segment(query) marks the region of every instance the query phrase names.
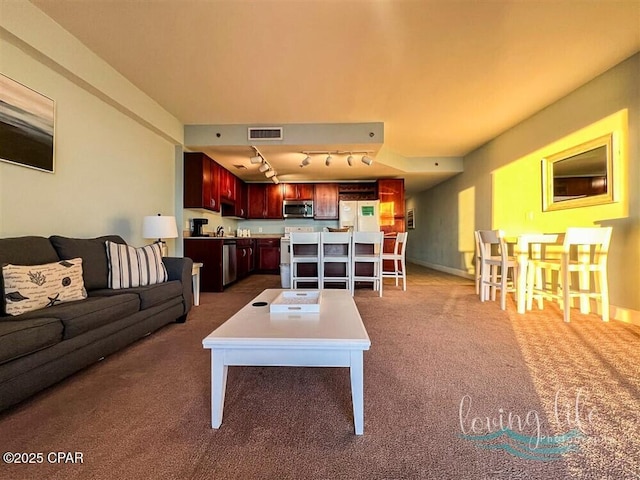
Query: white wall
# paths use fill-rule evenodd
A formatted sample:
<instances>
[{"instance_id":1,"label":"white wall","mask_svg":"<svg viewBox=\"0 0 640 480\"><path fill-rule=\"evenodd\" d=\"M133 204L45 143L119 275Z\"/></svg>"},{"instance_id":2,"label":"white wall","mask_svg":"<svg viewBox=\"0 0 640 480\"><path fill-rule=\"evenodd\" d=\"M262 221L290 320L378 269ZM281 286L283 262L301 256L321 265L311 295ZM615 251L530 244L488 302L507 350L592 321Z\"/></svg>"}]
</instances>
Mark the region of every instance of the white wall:
<instances>
[{"instance_id":1,"label":"white wall","mask_svg":"<svg viewBox=\"0 0 640 480\"><path fill-rule=\"evenodd\" d=\"M611 304L624 309L640 311L640 171L640 57L639 53L494 139L464 158L464 173L412 198L416 209L417 227L413 236L422 240L407 243L407 255L412 261L463 274L471 272L470 261L473 256L472 230L497 228L518 233L525 227L533 231L558 231L558 227L591 224L612 225L614 230L609 259L609 280ZM628 120L628 138L626 154L626 171L614 173L622 176L624 194L619 207L586 207L560 212L542 212L540 178L536 167L532 176L530 155L607 117L625 109ZM535 196L534 202L528 197L522 202L533 215L525 223L524 210L521 218L504 221L507 216L495 214L502 208L520 209L519 202L496 196L496 192L506 191L497 184L495 172L508 165L512 173L507 178L516 183L523 196Z\"/></svg>"},{"instance_id":2,"label":"white wall","mask_svg":"<svg viewBox=\"0 0 640 480\"><path fill-rule=\"evenodd\" d=\"M0 161L0 237L59 234L67 236L90 237L112 233L119 234L134 245L150 243L141 236L141 217L158 213L174 215L178 202L176 198L176 147L181 141L182 125L117 73L29 3L25 2L4 3L0 9L0 72L54 100L56 107L55 132L55 174L50 174ZM29 33L37 26L41 32L38 38L30 38ZM55 45L64 45L65 51L55 51ZM175 241L170 241L169 248L173 252ZM94 84L86 83L92 79L101 79Z\"/></svg>"}]
</instances>

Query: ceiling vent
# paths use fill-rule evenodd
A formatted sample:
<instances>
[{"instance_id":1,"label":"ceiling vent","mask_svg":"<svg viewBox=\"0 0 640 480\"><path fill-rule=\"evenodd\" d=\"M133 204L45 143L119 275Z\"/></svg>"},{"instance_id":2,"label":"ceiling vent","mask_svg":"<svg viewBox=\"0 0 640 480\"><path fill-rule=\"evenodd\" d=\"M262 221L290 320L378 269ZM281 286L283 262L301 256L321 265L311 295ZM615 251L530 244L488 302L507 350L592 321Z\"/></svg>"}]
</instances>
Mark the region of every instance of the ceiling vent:
<instances>
[{"instance_id":1,"label":"ceiling vent","mask_svg":"<svg viewBox=\"0 0 640 480\"><path fill-rule=\"evenodd\" d=\"M248 140L283 140L283 127L262 127L258 128L250 127L248 129Z\"/></svg>"}]
</instances>

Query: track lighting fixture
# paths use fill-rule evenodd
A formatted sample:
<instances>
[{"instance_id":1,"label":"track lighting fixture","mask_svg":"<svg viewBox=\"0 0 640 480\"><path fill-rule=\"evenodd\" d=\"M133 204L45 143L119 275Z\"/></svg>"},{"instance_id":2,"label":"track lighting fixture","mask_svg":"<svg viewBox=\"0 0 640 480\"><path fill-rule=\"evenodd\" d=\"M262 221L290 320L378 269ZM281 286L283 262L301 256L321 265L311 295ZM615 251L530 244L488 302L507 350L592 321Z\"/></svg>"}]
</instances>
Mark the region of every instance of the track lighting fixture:
<instances>
[{"instance_id":1,"label":"track lighting fixture","mask_svg":"<svg viewBox=\"0 0 640 480\"><path fill-rule=\"evenodd\" d=\"M275 175L271 177L272 180L274 184L278 184L280 183L278 178Z\"/></svg>"},{"instance_id":2,"label":"track lighting fixture","mask_svg":"<svg viewBox=\"0 0 640 480\"><path fill-rule=\"evenodd\" d=\"M373 158L366 155L374 152L370 151L343 151L337 150L335 151L304 151L300 153L305 155L304 159L300 162L300 167L304 167L310 165L312 155L326 155L325 160L325 166L330 166L335 156L346 156L346 159L348 166L352 167L354 162L354 153L356 154L363 155L361 159L362 163L369 166L373 163Z\"/></svg>"},{"instance_id":3,"label":"track lighting fixture","mask_svg":"<svg viewBox=\"0 0 640 480\"><path fill-rule=\"evenodd\" d=\"M264 173L270 170L270 167L268 163L265 162L260 165L259 170L260 172Z\"/></svg>"},{"instance_id":4,"label":"track lighting fixture","mask_svg":"<svg viewBox=\"0 0 640 480\"><path fill-rule=\"evenodd\" d=\"M300 165L300 167L303 167L307 166L311 163L311 159L309 155L306 155L306 156L302 161Z\"/></svg>"},{"instance_id":5,"label":"track lighting fixture","mask_svg":"<svg viewBox=\"0 0 640 480\"><path fill-rule=\"evenodd\" d=\"M266 179L267 178L271 178L275 176L276 174L277 173L273 170L269 170L265 172Z\"/></svg>"},{"instance_id":6,"label":"track lighting fixture","mask_svg":"<svg viewBox=\"0 0 640 480\"><path fill-rule=\"evenodd\" d=\"M250 163L253 164L258 164L263 162L263 158L259 155L254 156L250 157Z\"/></svg>"}]
</instances>

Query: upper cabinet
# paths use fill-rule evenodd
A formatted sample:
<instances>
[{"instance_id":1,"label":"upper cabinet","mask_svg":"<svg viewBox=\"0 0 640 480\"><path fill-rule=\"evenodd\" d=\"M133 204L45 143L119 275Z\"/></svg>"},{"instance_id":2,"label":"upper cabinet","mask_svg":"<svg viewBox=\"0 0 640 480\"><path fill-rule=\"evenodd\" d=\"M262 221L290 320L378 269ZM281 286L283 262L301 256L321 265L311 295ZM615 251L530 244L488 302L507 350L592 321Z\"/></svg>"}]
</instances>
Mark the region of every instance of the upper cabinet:
<instances>
[{"instance_id":1,"label":"upper cabinet","mask_svg":"<svg viewBox=\"0 0 640 480\"><path fill-rule=\"evenodd\" d=\"M297 183L285 183L284 186L284 200L314 200L314 185L309 183L295 184Z\"/></svg>"},{"instance_id":2,"label":"upper cabinet","mask_svg":"<svg viewBox=\"0 0 640 480\"><path fill-rule=\"evenodd\" d=\"M254 219L283 219L283 214L282 210L283 202L283 191L282 184L274 184L255 183L247 185L247 191L248 213L247 218Z\"/></svg>"},{"instance_id":3,"label":"upper cabinet","mask_svg":"<svg viewBox=\"0 0 640 480\"><path fill-rule=\"evenodd\" d=\"M314 218L318 220L331 220L339 218L339 188L338 184L332 183L319 183L315 185L314 194Z\"/></svg>"},{"instance_id":4,"label":"upper cabinet","mask_svg":"<svg viewBox=\"0 0 640 480\"><path fill-rule=\"evenodd\" d=\"M378 181L378 194L380 202L380 218L381 230L386 233L399 232L405 232L405 220L404 179L382 179Z\"/></svg>"},{"instance_id":5,"label":"upper cabinet","mask_svg":"<svg viewBox=\"0 0 640 480\"><path fill-rule=\"evenodd\" d=\"M220 202L219 179L221 167L209 157L203 153L197 152L186 152L184 155L184 172L183 203L184 208L202 208L216 212L220 212Z\"/></svg>"},{"instance_id":6,"label":"upper cabinet","mask_svg":"<svg viewBox=\"0 0 640 480\"><path fill-rule=\"evenodd\" d=\"M405 214L404 183L404 179L382 179L378 181L378 195L381 205L381 215L388 215L394 218L403 218ZM386 204L386 209L382 206Z\"/></svg>"},{"instance_id":7,"label":"upper cabinet","mask_svg":"<svg viewBox=\"0 0 640 480\"><path fill-rule=\"evenodd\" d=\"M237 178L234 174L227 170L221 167L220 182L220 192L221 200L226 200L232 203L236 201L237 191L237 184L236 182Z\"/></svg>"}]
</instances>

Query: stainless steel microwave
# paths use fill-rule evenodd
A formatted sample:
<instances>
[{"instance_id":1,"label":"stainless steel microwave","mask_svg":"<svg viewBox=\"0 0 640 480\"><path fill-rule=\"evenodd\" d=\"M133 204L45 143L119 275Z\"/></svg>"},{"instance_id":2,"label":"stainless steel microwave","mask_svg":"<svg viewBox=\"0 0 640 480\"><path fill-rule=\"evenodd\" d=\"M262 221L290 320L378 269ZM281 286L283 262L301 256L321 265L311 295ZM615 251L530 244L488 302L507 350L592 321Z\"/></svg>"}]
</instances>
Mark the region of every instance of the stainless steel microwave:
<instances>
[{"instance_id":1,"label":"stainless steel microwave","mask_svg":"<svg viewBox=\"0 0 640 480\"><path fill-rule=\"evenodd\" d=\"M296 200L285 200L283 203L283 218L313 218L314 214L313 207L313 201L307 200L308 201Z\"/></svg>"}]
</instances>

